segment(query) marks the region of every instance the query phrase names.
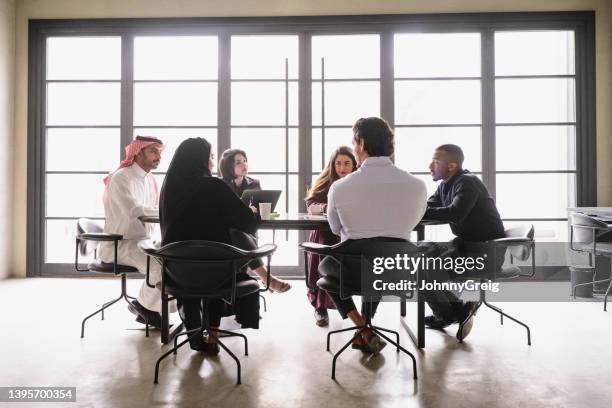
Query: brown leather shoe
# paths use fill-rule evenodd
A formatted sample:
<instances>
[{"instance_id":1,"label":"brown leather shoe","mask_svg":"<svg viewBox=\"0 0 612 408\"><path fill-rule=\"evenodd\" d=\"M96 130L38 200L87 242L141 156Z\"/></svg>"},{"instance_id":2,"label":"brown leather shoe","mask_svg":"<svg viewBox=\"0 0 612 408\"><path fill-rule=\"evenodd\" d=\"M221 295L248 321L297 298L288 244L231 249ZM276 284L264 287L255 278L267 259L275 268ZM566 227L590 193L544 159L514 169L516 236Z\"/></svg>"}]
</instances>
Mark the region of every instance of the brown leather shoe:
<instances>
[{"instance_id":1,"label":"brown leather shoe","mask_svg":"<svg viewBox=\"0 0 612 408\"><path fill-rule=\"evenodd\" d=\"M322 327L328 326L329 322L329 318L328 313L326 308L318 308L320 309L315 309L314 314L315 318L315 322L317 326Z\"/></svg>"}]
</instances>

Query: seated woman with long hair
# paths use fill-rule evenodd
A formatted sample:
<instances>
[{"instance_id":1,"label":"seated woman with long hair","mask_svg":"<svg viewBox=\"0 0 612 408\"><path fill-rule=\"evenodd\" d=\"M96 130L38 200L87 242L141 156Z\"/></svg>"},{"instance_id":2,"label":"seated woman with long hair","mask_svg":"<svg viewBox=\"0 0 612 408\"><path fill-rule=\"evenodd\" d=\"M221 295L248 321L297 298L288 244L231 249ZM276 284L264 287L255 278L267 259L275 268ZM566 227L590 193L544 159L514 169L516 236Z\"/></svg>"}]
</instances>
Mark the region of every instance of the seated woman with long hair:
<instances>
[{"instance_id":1,"label":"seated woman with long hair","mask_svg":"<svg viewBox=\"0 0 612 408\"><path fill-rule=\"evenodd\" d=\"M305 199L308 212L314 214L325 212L327 205L327 195L333 182L346 176L356 170L357 166L357 162L351 148L346 146L341 146L334 150L327 164L315 182L312 188L309 190ZM327 309L335 309L335 306L325 291L319 289L315 284L320 277L318 272L319 256L308 253L307 276L307 281L310 288L307 292L308 299L315 309L315 323L319 326L325 326L329 324L329 319ZM330 231L319 230L315 230L310 233L309 241L328 245L332 245L340 242L340 238Z\"/></svg>"},{"instance_id":2,"label":"seated woman with long hair","mask_svg":"<svg viewBox=\"0 0 612 408\"><path fill-rule=\"evenodd\" d=\"M259 180L248 176L248 160L246 152L241 149L228 149L223 152L219 161L218 169L220 177L231 187L238 197L241 197L243 192L248 189L251 190L261 190L261 186Z\"/></svg>"},{"instance_id":3,"label":"seated woman with long hair","mask_svg":"<svg viewBox=\"0 0 612 408\"><path fill-rule=\"evenodd\" d=\"M239 198L245 190L261 190L260 181L248 176L248 161L246 151L239 149L228 149L223 152L218 165L219 175ZM282 293L291 289L291 285L287 282L272 276L271 275L269 285L269 291ZM262 262L253 269L252 269L255 274L262 279L265 285L267 277L267 271ZM255 238L247 240L244 244L246 249L253 249L257 247L257 243ZM251 206L252 212L257 212L256 208Z\"/></svg>"},{"instance_id":4,"label":"seated woman with long hair","mask_svg":"<svg viewBox=\"0 0 612 408\"><path fill-rule=\"evenodd\" d=\"M191 138L182 142L176 151L168 170L161 192L160 201L160 220L163 245L183 240L206 240L226 243L245 249L255 246L252 236L257 230L258 220L249 208L243 204L240 200L223 181L210 175L214 165L211 154L211 144L203 138ZM220 352L215 331L223 315L234 314L243 328L259 328L259 297L258 292L236 299L233 311L227 311L222 300L211 300L208 304L207 309L211 330L206 341L201 336L189 340L192 349L214 355ZM200 299L176 298L179 312L187 330L197 329L201 324ZM262 265L259 259L248 266L255 269ZM245 273L241 273L239 279L253 279Z\"/></svg>"}]
</instances>

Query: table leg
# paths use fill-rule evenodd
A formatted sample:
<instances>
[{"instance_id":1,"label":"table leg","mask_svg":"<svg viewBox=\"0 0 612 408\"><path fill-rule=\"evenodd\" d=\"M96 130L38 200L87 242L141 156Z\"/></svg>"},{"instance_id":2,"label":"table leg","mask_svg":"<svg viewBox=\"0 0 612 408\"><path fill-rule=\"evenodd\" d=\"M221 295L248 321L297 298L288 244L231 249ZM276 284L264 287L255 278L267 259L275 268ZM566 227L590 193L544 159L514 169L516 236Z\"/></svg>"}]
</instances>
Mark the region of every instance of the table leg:
<instances>
[{"instance_id":1,"label":"table leg","mask_svg":"<svg viewBox=\"0 0 612 408\"><path fill-rule=\"evenodd\" d=\"M418 224L415 229L417 233L417 240L418 242L424 240L425 238L424 234L425 230L425 229L424 225Z\"/></svg>"},{"instance_id":2,"label":"table leg","mask_svg":"<svg viewBox=\"0 0 612 408\"><path fill-rule=\"evenodd\" d=\"M417 348L421 349L425 348L425 327L424 323L425 305L424 301L417 301L417 330L416 335L403 317L400 318L400 321L410 338Z\"/></svg>"}]
</instances>

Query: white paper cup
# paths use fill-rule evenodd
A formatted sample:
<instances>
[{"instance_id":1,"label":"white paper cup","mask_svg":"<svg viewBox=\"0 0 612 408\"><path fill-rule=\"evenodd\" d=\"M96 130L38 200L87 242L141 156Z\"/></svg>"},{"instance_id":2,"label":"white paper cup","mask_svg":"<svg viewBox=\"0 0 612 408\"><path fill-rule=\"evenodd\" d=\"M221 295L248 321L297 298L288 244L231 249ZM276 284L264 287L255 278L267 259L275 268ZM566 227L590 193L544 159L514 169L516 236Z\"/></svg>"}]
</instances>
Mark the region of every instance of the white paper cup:
<instances>
[{"instance_id":1,"label":"white paper cup","mask_svg":"<svg viewBox=\"0 0 612 408\"><path fill-rule=\"evenodd\" d=\"M259 213L262 220L268 220L270 219L271 209L271 203L266 203L262 202L260 203L259 204Z\"/></svg>"},{"instance_id":2,"label":"white paper cup","mask_svg":"<svg viewBox=\"0 0 612 408\"><path fill-rule=\"evenodd\" d=\"M311 212L309 213L314 215L321 214L323 211L323 206L320 204L313 204L308 207L308 211Z\"/></svg>"}]
</instances>

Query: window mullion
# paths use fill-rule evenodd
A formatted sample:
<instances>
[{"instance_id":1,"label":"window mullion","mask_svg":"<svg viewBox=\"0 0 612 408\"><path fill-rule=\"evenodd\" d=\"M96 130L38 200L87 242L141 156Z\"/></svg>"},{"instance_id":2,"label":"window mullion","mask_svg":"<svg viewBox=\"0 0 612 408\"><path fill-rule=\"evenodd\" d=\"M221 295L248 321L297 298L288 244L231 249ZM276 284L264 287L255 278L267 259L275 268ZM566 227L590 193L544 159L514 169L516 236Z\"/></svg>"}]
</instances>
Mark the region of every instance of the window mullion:
<instances>
[{"instance_id":1,"label":"window mullion","mask_svg":"<svg viewBox=\"0 0 612 408\"><path fill-rule=\"evenodd\" d=\"M311 181L312 167L312 60L312 34L304 32L299 35L299 88L298 92L299 102L299 132L298 136L299 154L299 162L298 166L299 172L298 195L299 202L298 211L305 211L305 204L302 198L305 197Z\"/></svg>"},{"instance_id":2,"label":"window mullion","mask_svg":"<svg viewBox=\"0 0 612 408\"><path fill-rule=\"evenodd\" d=\"M231 147L231 67L230 63L231 55L231 35L228 33L221 33L218 38L218 108L217 110L218 114L217 123L218 127L217 144L218 148L217 157L220 158L222 152Z\"/></svg>"},{"instance_id":3,"label":"window mullion","mask_svg":"<svg viewBox=\"0 0 612 408\"><path fill-rule=\"evenodd\" d=\"M121 99L120 103L121 108L120 129L120 143L119 160L123 155L123 148L133 140L133 135L134 85L134 38L133 34L123 34L121 40Z\"/></svg>"},{"instance_id":4,"label":"window mullion","mask_svg":"<svg viewBox=\"0 0 612 408\"><path fill-rule=\"evenodd\" d=\"M481 34L481 116L482 167L483 181L487 187L491 196L495 201L496 195L496 167L495 162L496 158L495 143L495 89L494 66L494 29L486 29Z\"/></svg>"},{"instance_id":5,"label":"window mullion","mask_svg":"<svg viewBox=\"0 0 612 408\"><path fill-rule=\"evenodd\" d=\"M380 37L380 98L381 104L380 108L381 116L394 128L395 124L394 111L394 106L395 102L394 97L394 45L393 41L394 37L393 32L389 31L382 31Z\"/></svg>"}]
</instances>

